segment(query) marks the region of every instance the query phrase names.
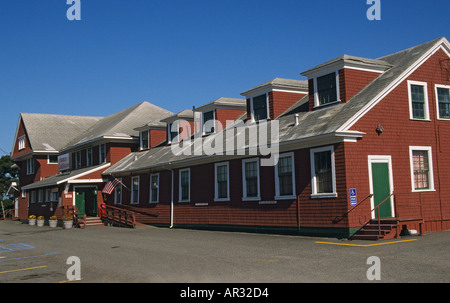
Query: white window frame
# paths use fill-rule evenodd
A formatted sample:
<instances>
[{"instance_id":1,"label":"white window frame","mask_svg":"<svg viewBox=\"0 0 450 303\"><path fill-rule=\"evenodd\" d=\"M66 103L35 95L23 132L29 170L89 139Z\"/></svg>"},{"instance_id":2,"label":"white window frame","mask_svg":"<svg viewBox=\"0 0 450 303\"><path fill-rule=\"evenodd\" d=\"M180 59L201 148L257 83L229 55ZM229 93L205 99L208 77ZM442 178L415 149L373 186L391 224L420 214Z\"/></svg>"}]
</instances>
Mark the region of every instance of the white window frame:
<instances>
[{"instance_id":1,"label":"white window frame","mask_svg":"<svg viewBox=\"0 0 450 303\"><path fill-rule=\"evenodd\" d=\"M260 162L259 158L251 158L247 159L243 159L242 162L242 173L243 195L242 200L245 201L260 201L261 199L260 184ZM257 163L257 196L255 197L249 197L247 196L247 192L245 168L245 164L249 162L254 162L256 161Z\"/></svg>"},{"instance_id":2,"label":"white window frame","mask_svg":"<svg viewBox=\"0 0 450 303\"><path fill-rule=\"evenodd\" d=\"M81 169L82 165L82 155L81 151L76 151L74 154L74 159L75 157L74 162L75 166L74 169Z\"/></svg>"},{"instance_id":3,"label":"white window frame","mask_svg":"<svg viewBox=\"0 0 450 303\"><path fill-rule=\"evenodd\" d=\"M216 120L216 113L215 109L213 109L201 113L201 119L202 135L211 134L217 133L217 128L216 130L217 125ZM204 114L208 113L211 112L213 113L213 119L208 121L214 121L211 123L214 123L213 127L214 131L210 132L207 133L205 130L205 122L207 121L204 121Z\"/></svg>"},{"instance_id":4,"label":"white window frame","mask_svg":"<svg viewBox=\"0 0 450 303\"><path fill-rule=\"evenodd\" d=\"M341 102L340 98L339 79L339 70L334 70L330 71L326 71L314 76L313 80L314 92L314 108L318 108L325 107L335 104L339 104ZM336 82L336 94L337 100L324 104L320 104L319 99L317 78L328 75L333 73L335 74Z\"/></svg>"},{"instance_id":5,"label":"white window frame","mask_svg":"<svg viewBox=\"0 0 450 303\"><path fill-rule=\"evenodd\" d=\"M159 203L159 195L160 175L159 173L152 173L154 174L150 174L150 188L149 193L150 191L149 199L149 203ZM152 195L153 191L152 182L152 178L155 176L157 176L157 190L156 188L157 193L157 197L156 201L152 201Z\"/></svg>"},{"instance_id":6,"label":"white window frame","mask_svg":"<svg viewBox=\"0 0 450 303\"><path fill-rule=\"evenodd\" d=\"M176 121L169 123L168 123L167 127L168 141L169 145L171 143L177 143L179 140L179 135L180 135L179 131L180 127L179 120L176 120ZM175 125L177 129L176 133L178 134L173 138L172 139L172 134L171 130Z\"/></svg>"},{"instance_id":7,"label":"white window frame","mask_svg":"<svg viewBox=\"0 0 450 303\"><path fill-rule=\"evenodd\" d=\"M106 144L103 144L99 145L99 164L102 164L106 162L107 151L106 150ZM102 154L102 146L104 149L104 154Z\"/></svg>"},{"instance_id":8,"label":"white window frame","mask_svg":"<svg viewBox=\"0 0 450 303\"><path fill-rule=\"evenodd\" d=\"M147 131L141 131L140 134L140 150L143 151L141 150L146 150L150 149L150 134L149 130L145 130ZM148 145L145 149L143 146L143 135L147 134L145 135L147 135L147 143Z\"/></svg>"},{"instance_id":9,"label":"white window frame","mask_svg":"<svg viewBox=\"0 0 450 303\"><path fill-rule=\"evenodd\" d=\"M131 193L130 204L139 204L140 192L140 176L135 176L131 178ZM137 179L138 179L137 192L137 197L138 201L134 201L134 194L133 196L134 190L134 180Z\"/></svg>"},{"instance_id":10,"label":"white window frame","mask_svg":"<svg viewBox=\"0 0 450 303\"><path fill-rule=\"evenodd\" d=\"M114 204L122 204L123 198L123 193L122 178L119 178L117 179L121 182L115 187L114 192ZM119 199L117 199L118 197L117 190L120 186L120 194Z\"/></svg>"},{"instance_id":11,"label":"white window frame","mask_svg":"<svg viewBox=\"0 0 450 303\"><path fill-rule=\"evenodd\" d=\"M27 191L23 189L21 189L21 198L26 198L27 194Z\"/></svg>"},{"instance_id":12,"label":"white window frame","mask_svg":"<svg viewBox=\"0 0 450 303\"><path fill-rule=\"evenodd\" d=\"M47 155L47 164L53 165L57 165L58 163L58 156L56 155ZM50 161L50 157L52 156L56 156L57 157L56 162L54 162Z\"/></svg>"},{"instance_id":13,"label":"white window frame","mask_svg":"<svg viewBox=\"0 0 450 303\"><path fill-rule=\"evenodd\" d=\"M421 121L432 121L430 120L429 109L429 104L427 82L415 81L409 80L407 81L408 87L408 102L409 106L410 120ZM412 85L421 86L425 87L424 88L424 117L423 119L419 118L413 118L412 100L411 87Z\"/></svg>"},{"instance_id":14,"label":"white window frame","mask_svg":"<svg viewBox=\"0 0 450 303\"><path fill-rule=\"evenodd\" d=\"M439 112L439 105L438 92L438 88L445 89L449 90L450 93L450 87L449 85L445 85L437 84L435 85L435 89L436 107L436 111L437 119L440 120L444 120L449 121L450 119L450 118L441 118Z\"/></svg>"},{"instance_id":15,"label":"white window frame","mask_svg":"<svg viewBox=\"0 0 450 303\"><path fill-rule=\"evenodd\" d=\"M26 148L26 144L25 135L24 135L18 138L18 150L20 151Z\"/></svg>"},{"instance_id":16,"label":"white window frame","mask_svg":"<svg viewBox=\"0 0 450 303\"><path fill-rule=\"evenodd\" d=\"M186 168L184 169L180 169L179 172L179 202L190 202L191 192L191 179L190 168ZM189 194L188 195L188 199L183 200L182 197L181 179L182 172L186 172L184 171L188 171L189 175L189 183L188 190Z\"/></svg>"},{"instance_id":17,"label":"white window frame","mask_svg":"<svg viewBox=\"0 0 450 303\"><path fill-rule=\"evenodd\" d=\"M336 184L335 160L334 150L334 146L332 145L318 148L314 148L310 149L310 154L311 176L311 189L312 191L311 198L333 198L337 197ZM323 152L326 151L331 151L331 155L332 177L332 193L318 193L316 184L315 165L314 157L315 153Z\"/></svg>"},{"instance_id":18,"label":"white window frame","mask_svg":"<svg viewBox=\"0 0 450 303\"><path fill-rule=\"evenodd\" d=\"M26 160L27 171L27 175L31 175L35 173L35 160L34 158L30 158Z\"/></svg>"},{"instance_id":19,"label":"white window frame","mask_svg":"<svg viewBox=\"0 0 450 303\"><path fill-rule=\"evenodd\" d=\"M432 147L428 146L409 146L410 167L411 181L411 186L412 192L430 192L435 191L434 182L433 160L432 159ZM429 177L428 181L429 183L429 188L427 189L415 189L414 182L414 172L413 155L413 151L427 151L428 153L428 163L429 171L428 169Z\"/></svg>"},{"instance_id":20,"label":"white window frame","mask_svg":"<svg viewBox=\"0 0 450 303\"><path fill-rule=\"evenodd\" d=\"M269 99L269 92L267 92L259 94L249 97L250 103L250 110L251 122L265 121L270 120L270 116ZM267 118L256 121L255 119L253 107L253 99L261 96L264 95L266 96L266 102Z\"/></svg>"},{"instance_id":21,"label":"white window frame","mask_svg":"<svg viewBox=\"0 0 450 303\"><path fill-rule=\"evenodd\" d=\"M274 166L275 174L275 195L274 199L276 200L287 199L294 199L296 198L295 167L295 162L294 155L293 151L288 153L284 153L279 155L279 159L277 165ZM286 157L291 157L292 177L292 183L293 191L292 195L281 195L280 192L280 188L278 170L279 161L281 158L285 158Z\"/></svg>"},{"instance_id":22,"label":"white window frame","mask_svg":"<svg viewBox=\"0 0 450 303\"><path fill-rule=\"evenodd\" d=\"M221 162L219 163L215 163L214 167L214 171L215 195L214 201L220 202L221 201L230 201L230 177L229 162ZM217 174L219 165L220 166L226 166L227 172L227 197L225 198L219 198L218 195L218 181Z\"/></svg>"}]
</instances>

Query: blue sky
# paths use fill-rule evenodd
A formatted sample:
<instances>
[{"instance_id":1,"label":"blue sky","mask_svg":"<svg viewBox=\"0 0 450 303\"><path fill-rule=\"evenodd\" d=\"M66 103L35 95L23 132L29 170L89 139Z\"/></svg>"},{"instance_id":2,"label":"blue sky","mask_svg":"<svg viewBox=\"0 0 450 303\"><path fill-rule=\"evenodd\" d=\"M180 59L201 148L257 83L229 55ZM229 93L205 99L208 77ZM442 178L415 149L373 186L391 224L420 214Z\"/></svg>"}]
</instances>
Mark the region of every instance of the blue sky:
<instances>
[{"instance_id":1,"label":"blue sky","mask_svg":"<svg viewBox=\"0 0 450 303\"><path fill-rule=\"evenodd\" d=\"M342 54L376 58L444 36L450 39L448 20L449 0L381 0L381 21L369 21L365 15L370 6L364 0L183 0L81 0L81 21L69 21L65 15L69 7L64 0L0 0L0 109L2 120L0 131L0 155L10 153L20 112L97 116L106 116L146 100L174 112L204 104L221 97L241 97L240 93L275 77L295 79L304 79L299 73Z\"/></svg>"}]
</instances>

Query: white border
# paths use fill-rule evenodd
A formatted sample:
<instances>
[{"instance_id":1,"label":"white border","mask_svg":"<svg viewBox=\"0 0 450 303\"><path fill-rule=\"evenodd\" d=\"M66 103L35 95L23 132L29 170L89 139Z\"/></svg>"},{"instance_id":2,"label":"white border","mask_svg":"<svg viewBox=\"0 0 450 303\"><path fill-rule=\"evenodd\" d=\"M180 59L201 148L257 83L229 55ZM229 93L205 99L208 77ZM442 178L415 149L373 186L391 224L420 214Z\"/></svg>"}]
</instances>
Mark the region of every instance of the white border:
<instances>
[{"instance_id":1,"label":"white border","mask_svg":"<svg viewBox=\"0 0 450 303\"><path fill-rule=\"evenodd\" d=\"M214 186L215 190L214 201L230 201L230 177L229 162L221 162L219 163L215 163L214 166ZM227 197L225 198L219 198L218 195L218 185L217 180L218 182L217 173L217 167L219 166L226 166L227 168Z\"/></svg>"},{"instance_id":2,"label":"white border","mask_svg":"<svg viewBox=\"0 0 450 303\"><path fill-rule=\"evenodd\" d=\"M131 177L131 191L130 200L130 204L139 204L140 196L140 176L135 176ZM138 201L133 201L134 181L137 177L138 181Z\"/></svg>"},{"instance_id":3,"label":"white border","mask_svg":"<svg viewBox=\"0 0 450 303\"><path fill-rule=\"evenodd\" d=\"M159 199L160 179L160 174L158 173L152 173L154 174L150 174L149 187L150 187L149 194L149 203L159 203ZM152 201L151 198L152 200L152 178L153 176L157 176L158 179L157 184L157 197L156 201Z\"/></svg>"},{"instance_id":4,"label":"white border","mask_svg":"<svg viewBox=\"0 0 450 303\"><path fill-rule=\"evenodd\" d=\"M441 118L439 115L439 107L438 92L438 88L448 89L450 93L450 85L447 85L435 84L435 90L436 108L436 115L438 120L449 121L450 119L450 118Z\"/></svg>"},{"instance_id":5,"label":"white border","mask_svg":"<svg viewBox=\"0 0 450 303\"><path fill-rule=\"evenodd\" d=\"M432 147L428 146L409 146L410 167L411 181L411 192L426 192L435 191L434 182L433 162L432 159ZM414 184L414 175L413 158L413 154L412 156L413 151L427 151L428 153L429 178L429 188L427 189L415 189Z\"/></svg>"},{"instance_id":6,"label":"white border","mask_svg":"<svg viewBox=\"0 0 450 303\"><path fill-rule=\"evenodd\" d=\"M242 176L243 194L242 201L259 201L261 200L260 193L260 171L259 166L260 168L260 162L259 158L250 158L246 159L242 159ZM245 163L251 162L255 162L256 161L257 163L257 196L255 197L247 197L246 183L245 172Z\"/></svg>"},{"instance_id":7,"label":"white border","mask_svg":"<svg viewBox=\"0 0 450 303\"><path fill-rule=\"evenodd\" d=\"M311 189L312 191L311 198L334 198L338 196L336 189L335 163L334 146L332 145L323 147L310 149L310 154L311 176ZM332 178L332 186L333 192L329 193L317 193L316 183L314 154L319 152L323 152L326 151L331 151Z\"/></svg>"},{"instance_id":8,"label":"white border","mask_svg":"<svg viewBox=\"0 0 450 303\"><path fill-rule=\"evenodd\" d=\"M276 200L287 199L295 199L296 197L296 193L295 172L295 166L294 153L292 152L287 152L289 153L284 153L279 155L279 159L277 165L274 166L275 174L275 195L274 199ZM292 181L293 191L292 195L280 195L280 187L278 173L278 166L280 162L279 160L285 157L291 157L292 177Z\"/></svg>"},{"instance_id":9,"label":"white border","mask_svg":"<svg viewBox=\"0 0 450 303\"><path fill-rule=\"evenodd\" d=\"M369 181L369 185L370 193L373 194L373 188L372 167L372 163L387 163L388 165L389 175L389 179L390 193L391 195L394 191L393 176L392 163L392 159L390 155L368 155L368 163ZM393 217L395 217L394 202L393 196L390 197L391 215ZM371 205L371 209L374 209L374 196L372 196L370 201ZM371 215L373 220L375 217L375 211L373 211Z\"/></svg>"},{"instance_id":10,"label":"white border","mask_svg":"<svg viewBox=\"0 0 450 303\"><path fill-rule=\"evenodd\" d=\"M191 179L190 168L186 168L184 169L180 169L178 173L179 173L179 198L178 202L190 202L191 190ZM189 174L189 179L188 177L189 182L188 191L188 199L184 200L182 200L181 180L181 175L183 171L184 173L186 170Z\"/></svg>"},{"instance_id":11,"label":"white border","mask_svg":"<svg viewBox=\"0 0 450 303\"><path fill-rule=\"evenodd\" d=\"M429 109L428 88L427 82L415 81L409 80L407 81L408 87L408 102L409 106L410 118L411 120L424 121L432 121L430 120ZM423 86L424 90L424 118L413 118L412 102L411 85L422 86Z\"/></svg>"}]
</instances>

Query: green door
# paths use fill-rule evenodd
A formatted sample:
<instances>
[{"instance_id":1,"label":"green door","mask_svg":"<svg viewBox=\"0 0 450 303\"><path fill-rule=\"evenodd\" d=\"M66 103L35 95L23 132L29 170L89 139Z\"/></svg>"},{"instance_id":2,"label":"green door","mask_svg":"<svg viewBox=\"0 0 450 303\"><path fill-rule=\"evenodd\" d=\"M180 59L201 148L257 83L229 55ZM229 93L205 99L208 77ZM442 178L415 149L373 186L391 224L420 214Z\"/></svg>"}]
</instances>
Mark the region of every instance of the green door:
<instances>
[{"instance_id":1,"label":"green door","mask_svg":"<svg viewBox=\"0 0 450 303\"><path fill-rule=\"evenodd\" d=\"M81 190L82 189L77 189L75 192L75 205L78 210L78 216L84 216L85 212L85 191Z\"/></svg>"},{"instance_id":2,"label":"green door","mask_svg":"<svg viewBox=\"0 0 450 303\"><path fill-rule=\"evenodd\" d=\"M373 196L374 204L374 208L378 205L388 197L391 193L389 175L389 168L388 163L371 163L372 171L372 178L373 190L374 198ZM376 211L375 218L378 218L378 209L380 212L380 217L383 218L392 217L391 204L389 199L381 205Z\"/></svg>"}]
</instances>

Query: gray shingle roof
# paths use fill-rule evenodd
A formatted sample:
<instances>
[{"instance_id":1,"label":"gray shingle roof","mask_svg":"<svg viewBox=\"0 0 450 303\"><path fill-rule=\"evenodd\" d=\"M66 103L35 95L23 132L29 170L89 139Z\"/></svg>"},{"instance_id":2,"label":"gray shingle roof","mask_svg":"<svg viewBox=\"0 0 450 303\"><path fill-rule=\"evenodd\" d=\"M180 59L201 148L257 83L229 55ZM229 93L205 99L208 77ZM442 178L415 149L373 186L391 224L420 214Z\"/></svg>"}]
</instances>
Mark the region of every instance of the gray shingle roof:
<instances>
[{"instance_id":1,"label":"gray shingle roof","mask_svg":"<svg viewBox=\"0 0 450 303\"><path fill-rule=\"evenodd\" d=\"M295 142L301 140L307 140L316 137L336 134L340 128L359 112L381 92L388 87L405 72L426 53L432 48L443 41L448 41L444 38L440 38L406 50L374 60L374 62L383 63L384 66L392 65L385 72L381 74L369 84L345 103L312 111L308 111L308 95L299 100L282 115L278 117L280 134L280 142ZM105 171L105 174L115 174L140 170L158 167L172 163L183 163L210 156L183 156L185 155L175 156L172 152L170 146L165 146L152 149L146 152L132 153ZM293 125L294 120L292 116L298 113L299 123L297 126ZM269 81L252 89L260 88L266 85L271 85ZM208 137L203 138L205 141ZM250 91L242 93L245 94Z\"/></svg>"}]
</instances>

